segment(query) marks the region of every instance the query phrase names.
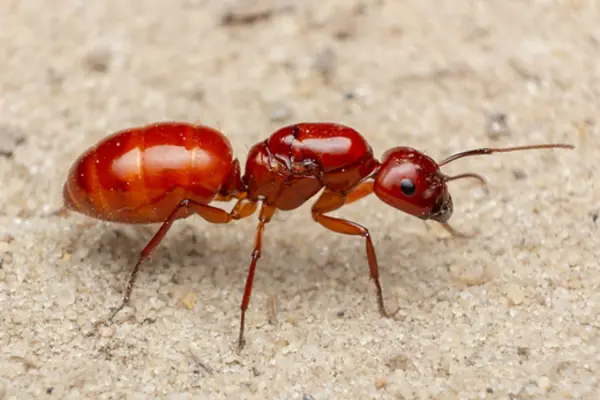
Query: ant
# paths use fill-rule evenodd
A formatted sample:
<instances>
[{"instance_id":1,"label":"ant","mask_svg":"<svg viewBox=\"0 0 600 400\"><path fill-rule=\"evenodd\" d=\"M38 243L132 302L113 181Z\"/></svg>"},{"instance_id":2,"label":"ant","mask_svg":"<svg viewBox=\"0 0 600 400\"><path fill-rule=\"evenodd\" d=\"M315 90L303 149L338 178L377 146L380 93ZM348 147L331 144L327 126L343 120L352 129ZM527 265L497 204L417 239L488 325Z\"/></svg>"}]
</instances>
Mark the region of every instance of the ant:
<instances>
[{"instance_id":1,"label":"ant","mask_svg":"<svg viewBox=\"0 0 600 400\"><path fill-rule=\"evenodd\" d=\"M110 314L108 322L130 302L131 293L141 265L149 258L165 236L175 220L197 214L210 223L223 224L251 216L260 207L254 246L242 300L238 348L244 347L245 313L249 305L257 262L261 256L263 232L277 210L286 211L295 210L321 191L311 210L313 220L328 229L341 234L362 236L365 240L370 276L375 285L378 309L382 317L390 317L398 311L388 312L384 304L375 249L368 229L358 223L327 214L373 193L382 201L392 207L421 219L437 221L454 236L465 236L454 230L448 223L453 211L453 203L447 185L449 181L472 177L485 184L484 177L471 173L449 176L442 173L440 167L463 157L532 149L575 148L567 144L547 144L502 148L480 148L455 154L438 163L423 153L408 147L395 147L387 151L379 162L374 156L372 149L363 136L352 128L334 123L298 123L281 128L265 140L254 145L249 151L243 177L239 161L233 157L231 144L222 133L207 126L176 122L162 122L118 132L104 139L86 151L72 166L63 190L65 208L100 220L133 224L162 223L160 227L143 250L129 277L121 303ZM210 202L236 200L234 207L228 212Z\"/></svg>"}]
</instances>

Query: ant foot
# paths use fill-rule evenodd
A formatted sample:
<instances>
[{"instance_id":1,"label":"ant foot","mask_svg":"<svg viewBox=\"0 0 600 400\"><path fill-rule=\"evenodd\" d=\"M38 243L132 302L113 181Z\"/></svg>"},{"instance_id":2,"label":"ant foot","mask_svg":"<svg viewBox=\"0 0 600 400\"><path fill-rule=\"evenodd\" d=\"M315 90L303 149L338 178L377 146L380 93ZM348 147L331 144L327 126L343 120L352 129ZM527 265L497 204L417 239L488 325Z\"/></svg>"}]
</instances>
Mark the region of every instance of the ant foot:
<instances>
[{"instance_id":1,"label":"ant foot","mask_svg":"<svg viewBox=\"0 0 600 400\"><path fill-rule=\"evenodd\" d=\"M390 318L390 319L395 317L398 312L400 311L401 307L396 308L394 311L390 313L385 310L384 309L381 313L382 316L386 318Z\"/></svg>"},{"instance_id":2,"label":"ant foot","mask_svg":"<svg viewBox=\"0 0 600 400\"><path fill-rule=\"evenodd\" d=\"M112 310L109 316L94 323L94 327L96 330L101 326L110 326L112 323L115 316L127 306L126 302L121 303L118 307L110 309Z\"/></svg>"},{"instance_id":3,"label":"ant foot","mask_svg":"<svg viewBox=\"0 0 600 400\"><path fill-rule=\"evenodd\" d=\"M396 308L392 313L391 311L391 313L387 311L382 301L379 304L379 311L382 317L387 318L392 318L400 311L401 307Z\"/></svg>"},{"instance_id":4,"label":"ant foot","mask_svg":"<svg viewBox=\"0 0 600 400\"><path fill-rule=\"evenodd\" d=\"M241 338L243 339L238 339L237 343L236 352L238 354L240 354L243 350L246 344L246 343L245 339Z\"/></svg>"}]
</instances>

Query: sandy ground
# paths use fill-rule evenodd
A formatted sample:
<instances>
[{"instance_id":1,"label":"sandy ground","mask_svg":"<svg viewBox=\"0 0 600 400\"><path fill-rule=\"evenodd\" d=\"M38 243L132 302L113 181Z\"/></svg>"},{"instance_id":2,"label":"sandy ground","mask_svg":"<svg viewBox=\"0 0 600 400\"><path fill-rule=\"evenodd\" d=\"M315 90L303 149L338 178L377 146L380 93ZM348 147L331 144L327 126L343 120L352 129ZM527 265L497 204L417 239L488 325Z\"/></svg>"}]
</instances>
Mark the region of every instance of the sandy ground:
<instances>
[{"instance_id":1,"label":"sandy ground","mask_svg":"<svg viewBox=\"0 0 600 400\"><path fill-rule=\"evenodd\" d=\"M594 1L380 1L230 2L193 0L16 2L0 1L0 356L0 398L13 399L423 399L595 399L600 389L600 257L598 161L600 130L596 122L600 108L600 10ZM249 147L283 125L300 121L337 121L355 127L367 137L378 156L394 145L413 146L438 159L467 148L557 142L575 143L576 149L516 153L460 160L444 169L449 173L478 171L490 181L488 194L476 182L460 181L450 184L455 203L454 227L481 235L468 241L451 237L435 223L425 223L368 198L336 213L370 227L378 253L387 307L401 309L394 320L379 317L361 239L332 234L311 221L308 205L292 213L280 213L267 229L248 318L247 345L242 354L235 351L240 301L252 246L255 218L218 228L196 218L178 222L139 277L131 304L116 324L90 336L92 325L120 301L126 278L140 251L157 227L131 227L100 222L78 215L52 216L62 203L61 188L70 164L83 150L112 131L163 120L200 121L226 132L242 162ZM489 126L503 114L508 128Z\"/></svg>"}]
</instances>

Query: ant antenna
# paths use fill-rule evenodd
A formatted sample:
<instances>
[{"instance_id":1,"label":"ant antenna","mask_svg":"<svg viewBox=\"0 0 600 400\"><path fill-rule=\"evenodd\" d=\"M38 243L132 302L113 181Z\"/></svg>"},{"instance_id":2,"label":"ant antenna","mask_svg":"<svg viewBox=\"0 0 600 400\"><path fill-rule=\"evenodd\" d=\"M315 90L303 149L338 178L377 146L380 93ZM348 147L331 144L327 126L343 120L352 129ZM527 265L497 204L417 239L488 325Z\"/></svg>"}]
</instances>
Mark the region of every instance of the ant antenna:
<instances>
[{"instance_id":1,"label":"ant antenna","mask_svg":"<svg viewBox=\"0 0 600 400\"><path fill-rule=\"evenodd\" d=\"M540 145L533 145L513 147L503 148L482 148L470 150L455 154L445 159L438 164L439 167L461 158L479 155L487 155L495 153L537 149L564 148L573 149L574 145L564 144L542 144ZM473 173L466 173L453 176L445 175L438 171L438 173L442 178L446 182L459 179L468 178L473 178L479 180L482 185L486 186L487 182L481 175Z\"/></svg>"},{"instance_id":2,"label":"ant antenna","mask_svg":"<svg viewBox=\"0 0 600 400\"><path fill-rule=\"evenodd\" d=\"M442 166L458 159L470 156L481 155L487 155L495 153L519 151L524 150L538 149L561 148L565 148L572 149L575 147L573 145L565 144L542 144L540 145L533 145L513 147L503 148L482 148L470 150L455 154L447 158L438 164L438 166Z\"/></svg>"},{"instance_id":3,"label":"ant antenna","mask_svg":"<svg viewBox=\"0 0 600 400\"><path fill-rule=\"evenodd\" d=\"M487 182L481 175L473 173L464 173L459 175L451 176L440 174L443 176L444 182L446 182L459 179L468 178L473 178L479 180L482 185L487 185Z\"/></svg>"}]
</instances>

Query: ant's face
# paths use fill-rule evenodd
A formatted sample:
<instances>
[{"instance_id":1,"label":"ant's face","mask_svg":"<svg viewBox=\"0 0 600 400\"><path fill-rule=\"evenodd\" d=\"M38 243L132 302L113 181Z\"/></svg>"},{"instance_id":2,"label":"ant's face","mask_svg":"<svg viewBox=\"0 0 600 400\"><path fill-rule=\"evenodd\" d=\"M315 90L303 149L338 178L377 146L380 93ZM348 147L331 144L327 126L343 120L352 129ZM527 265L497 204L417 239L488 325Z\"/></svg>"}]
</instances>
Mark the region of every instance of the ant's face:
<instances>
[{"instance_id":1,"label":"ant's face","mask_svg":"<svg viewBox=\"0 0 600 400\"><path fill-rule=\"evenodd\" d=\"M375 178L374 192L382 201L395 208L422 219L431 219L443 223L447 222L452 215L453 203L445 182L445 177L440 173L439 168L433 159L414 149L406 147L397 147L391 149L384 154L379 172Z\"/></svg>"}]
</instances>

